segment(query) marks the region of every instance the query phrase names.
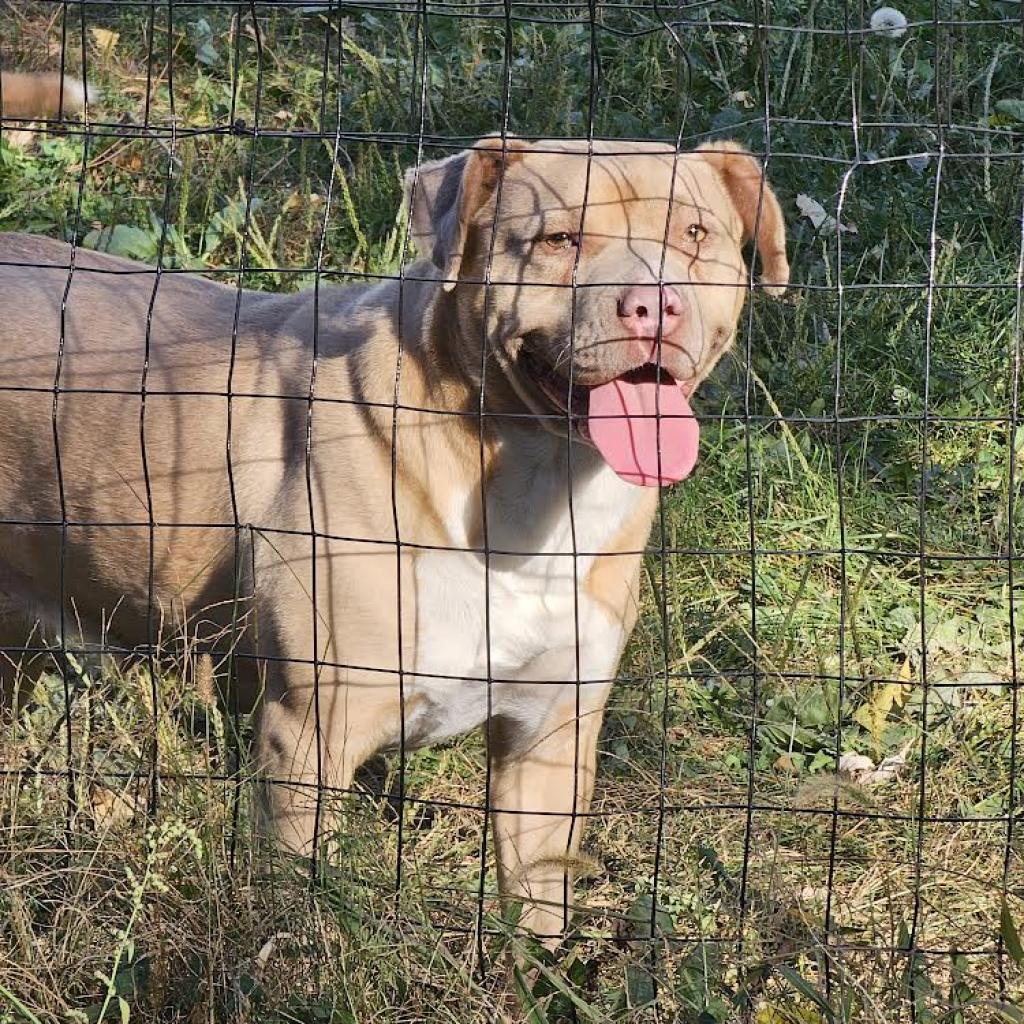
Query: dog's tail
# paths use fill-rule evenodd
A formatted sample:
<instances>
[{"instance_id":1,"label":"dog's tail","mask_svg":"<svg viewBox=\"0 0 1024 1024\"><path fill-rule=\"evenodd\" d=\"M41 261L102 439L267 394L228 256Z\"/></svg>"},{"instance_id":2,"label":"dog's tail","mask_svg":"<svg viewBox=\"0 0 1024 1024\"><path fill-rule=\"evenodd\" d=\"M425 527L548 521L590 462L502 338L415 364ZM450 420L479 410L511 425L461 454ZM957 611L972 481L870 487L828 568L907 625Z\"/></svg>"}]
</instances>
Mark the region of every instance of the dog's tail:
<instances>
[{"instance_id":1,"label":"dog's tail","mask_svg":"<svg viewBox=\"0 0 1024 1024\"><path fill-rule=\"evenodd\" d=\"M79 79L57 73L33 73L8 71L0 73L0 117L23 119L41 119L78 114L84 109L88 96L85 84Z\"/></svg>"}]
</instances>

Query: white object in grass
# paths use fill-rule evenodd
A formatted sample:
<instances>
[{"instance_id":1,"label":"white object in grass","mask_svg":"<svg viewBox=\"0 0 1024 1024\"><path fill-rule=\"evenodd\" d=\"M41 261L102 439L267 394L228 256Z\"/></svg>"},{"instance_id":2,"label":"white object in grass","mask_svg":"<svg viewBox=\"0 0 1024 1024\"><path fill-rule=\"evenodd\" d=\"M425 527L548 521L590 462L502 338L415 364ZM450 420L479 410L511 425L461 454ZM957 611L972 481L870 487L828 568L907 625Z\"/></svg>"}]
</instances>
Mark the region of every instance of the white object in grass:
<instances>
[{"instance_id":1,"label":"white object in grass","mask_svg":"<svg viewBox=\"0 0 1024 1024\"><path fill-rule=\"evenodd\" d=\"M904 35L907 31L908 23L906 16L899 10L893 7L883 6L874 11L870 20L870 28L874 32L885 37L895 39Z\"/></svg>"},{"instance_id":2,"label":"white object in grass","mask_svg":"<svg viewBox=\"0 0 1024 1024\"><path fill-rule=\"evenodd\" d=\"M870 757L860 754L849 752L842 755L839 762L839 775L862 786L879 785L897 780L907 769L906 756L911 746L908 742L900 752L886 757L876 766Z\"/></svg>"},{"instance_id":3,"label":"white object in grass","mask_svg":"<svg viewBox=\"0 0 1024 1024\"><path fill-rule=\"evenodd\" d=\"M809 220L812 226L820 235L829 236L835 234L837 230L844 233L858 234L857 226L852 222L841 223L834 217L829 214L820 202L805 193L800 193L796 199L796 205L802 216Z\"/></svg>"}]
</instances>

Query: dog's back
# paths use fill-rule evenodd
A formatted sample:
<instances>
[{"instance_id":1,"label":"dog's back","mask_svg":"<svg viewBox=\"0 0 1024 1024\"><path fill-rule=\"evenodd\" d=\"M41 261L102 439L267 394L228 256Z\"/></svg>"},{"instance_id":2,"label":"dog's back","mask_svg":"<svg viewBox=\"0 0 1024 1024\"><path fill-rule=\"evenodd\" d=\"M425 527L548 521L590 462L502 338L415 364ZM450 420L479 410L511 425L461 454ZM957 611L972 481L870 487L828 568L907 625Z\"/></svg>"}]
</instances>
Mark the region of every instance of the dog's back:
<instances>
[{"instance_id":1,"label":"dog's back","mask_svg":"<svg viewBox=\"0 0 1024 1024\"><path fill-rule=\"evenodd\" d=\"M204 579L232 550L230 530L187 528L182 524L231 524L226 447L235 291L207 280L168 272L158 282L156 269L33 235L0 234L0 380L0 419L6 426L0 461L0 505L25 524L0 530L0 600L10 574L32 580L32 606L52 606L61 534L51 524L62 521L119 523L109 528L74 527L64 543L64 587L83 607L91 590L106 607L119 607L118 626L129 627L140 592L130 553L147 532L139 527L152 515L161 525L156 581L158 598L172 592L204 604L205 587L187 585L192 576ZM294 420L292 449L301 450L305 404L235 397L232 445L243 515L257 516L245 500L252 493L271 501L278 484L287 424ZM297 342L289 346L278 332L272 358L264 359L264 309L280 299L246 291L240 310L232 389L242 394L302 392L310 377ZM107 595L97 581L117 575L117 586ZM145 467L139 417L145 404L145 429ZM266 428L257 439L251 425L257 418ZM168 555L176 563L170 574L161 569ZM29 571L29 565L46 565L47 571Z\"/></svg>"},{"instance_id":2,"label":"dog's back","mask_svg":"<svg viewBox=\"0 0 1024 1024\"><path fill-rule=\"evenodd\" d=\"M365 339L394 320L395 287L324 289L319 302L319 333L313 327L314 296L259 293L127 260L38 236L0 233L0 421L5 426L0 460L0 584L0 648L6 592L15 588L20 607L57 608L61 589L88 624L118 609L113 628L134 643L145 637L149 576L138 553L149 549L149 518L155 521L154 595L162 615L173 602L212 620L231 616L234 519L290 534L308 528L309 515L304 474L309 391L313 370L313 336L319 336L315 454L340 479L365 484L368 494L355 506L334 500L320 516L321 529L376 538L391 530L390 460L383 446L358 443L370 434L359 399L383 401L394 393L394 364L356 389L349 381L349 339ZM370 362L387 368L386 351ZM60 525L65 519L75 524L64 536ZM346 511L344 524L330 518Z\"/></svg>"},{"instance_id":3,"label":"dog's back","mask_svg":"<svg viewBox=\"0 0 1024 1024\"><path fill-rule=\"evenodd\" d=\"M0 73L0 117L16 119L36 119L53 118L81 113L87 101L87 91L83 82L75 78L57 73L35 73L4 71Z\"/></svg>"}]
</instances>

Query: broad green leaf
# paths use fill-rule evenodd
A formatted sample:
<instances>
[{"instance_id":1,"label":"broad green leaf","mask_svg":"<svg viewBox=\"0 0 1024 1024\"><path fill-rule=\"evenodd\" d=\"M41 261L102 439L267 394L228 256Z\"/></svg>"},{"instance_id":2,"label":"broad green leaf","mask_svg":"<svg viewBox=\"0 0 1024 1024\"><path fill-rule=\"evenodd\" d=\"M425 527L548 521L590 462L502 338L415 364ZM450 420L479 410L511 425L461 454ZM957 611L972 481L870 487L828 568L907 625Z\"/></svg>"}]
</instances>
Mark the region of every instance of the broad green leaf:
<instances>
[{"instance_id":1,"label":"broad green leaf","mask_svg":"<svg viewBox=\"0 0 1024 1024\"><path fill-rule=\"evenodd\" d=\"M653 1003L656 998L656 991L652 975L641 966L634 964L628 964L626 970L626 985L630 1007L635 1009Z\"/></svg>"},{"instance_id":2,"label":"broad green leaf","mask_svg":"<svg viewBox=\"0 0 1024 1024\"><path fill-rule=\"evenodd\" d=\"M148 230L128 225L119 224L92 230L87 233L82 243L85 247L124 257L144 260L152 257L155 251L155 242L152 234Z\"/></svg>"},{"instance_id":3,"label":"broad green leaf","mask_svg":"<svg viewBox=\"0 0 1024 1024\"><path fill-rule=\"evenodd\" d=\"M1024 100L1020 99L1004 99L996 102L995 107L997 112L1012 118L1017 121L1024 123Z\"/></svg>"},{"instance_id":4,"label":"broad green leaf","mask_svg":"<svg viewBox=\"0 0 1024 1024\"><path fill-rule=\"evenodd\" d=\"M1000 918L1000 934L1008 953L1017 965L1024 965L1024 951L1019 934L1010 911L1007 901L1003 899Z\"/></svg>"}]
</instances>

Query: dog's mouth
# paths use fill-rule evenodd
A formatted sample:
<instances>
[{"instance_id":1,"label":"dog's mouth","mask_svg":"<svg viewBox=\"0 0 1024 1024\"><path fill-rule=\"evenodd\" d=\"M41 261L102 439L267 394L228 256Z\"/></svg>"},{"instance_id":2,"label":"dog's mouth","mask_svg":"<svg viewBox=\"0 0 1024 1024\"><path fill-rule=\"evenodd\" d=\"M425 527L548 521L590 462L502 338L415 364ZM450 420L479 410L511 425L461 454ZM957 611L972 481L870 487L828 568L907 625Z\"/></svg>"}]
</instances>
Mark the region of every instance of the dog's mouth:
<instances>
[{"instance_id":1,"label":"dog's mouth","mask_svg":"<svg viewBox=\"0 0 1024 1024\"><path fill-rule=\"evenodd\" d=\"M585 440L589 440L587 429L587 417L590 386L572 382L530 349L525 347L519 358L519 363L524 375L539 391L557 413L567 417L571 428Z\"/></svg>"},{"instance_id":2,"label":"dog's mouth","mask_svg":"<svg viewBox=\"0 0 1024 1024\"><path fill-rule=\"evenodd\" d=\"M625 480L642 486L663 486L677 482L689 475L698 459L699 428L688 402L688 387L676 381L664 367L646 363L601 383L571 383L528 348L519 356L522 369L555 410L566 416L571 430L582 439L594 445L612 469Z\"/></svg>"}]
</instances>

